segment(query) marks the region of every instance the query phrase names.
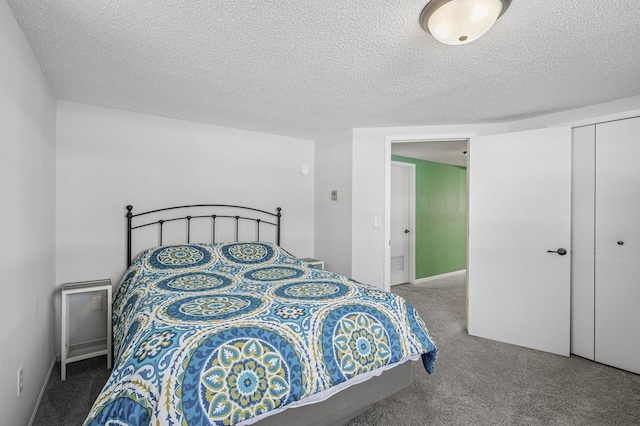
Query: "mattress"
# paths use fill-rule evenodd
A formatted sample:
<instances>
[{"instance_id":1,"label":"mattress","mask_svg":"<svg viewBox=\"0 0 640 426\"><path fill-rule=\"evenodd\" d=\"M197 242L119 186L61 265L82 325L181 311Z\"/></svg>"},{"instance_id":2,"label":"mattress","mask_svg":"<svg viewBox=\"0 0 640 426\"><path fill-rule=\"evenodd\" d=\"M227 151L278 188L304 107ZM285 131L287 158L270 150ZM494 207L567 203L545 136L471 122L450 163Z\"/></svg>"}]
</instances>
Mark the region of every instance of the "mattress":
<instances>
[{"instance_id":1,"label":"mattress","mask_svg":"<svg viewBox=\"0 0 640 426\"><path fill-rule=\"evenodd\" d=\"M152 248L140 254L122 277L114 302L114 367L111 375L85 421L86 425L118 424L127 425L207 425L248 424L286 409L323 400L344 389L411 359L421 359L427 372L432 373L437 350L422 319L410 304L398 296L334 273L313 268L276 245L260 242L244 243L189 244Z\"/></svg>"}]
</instances>

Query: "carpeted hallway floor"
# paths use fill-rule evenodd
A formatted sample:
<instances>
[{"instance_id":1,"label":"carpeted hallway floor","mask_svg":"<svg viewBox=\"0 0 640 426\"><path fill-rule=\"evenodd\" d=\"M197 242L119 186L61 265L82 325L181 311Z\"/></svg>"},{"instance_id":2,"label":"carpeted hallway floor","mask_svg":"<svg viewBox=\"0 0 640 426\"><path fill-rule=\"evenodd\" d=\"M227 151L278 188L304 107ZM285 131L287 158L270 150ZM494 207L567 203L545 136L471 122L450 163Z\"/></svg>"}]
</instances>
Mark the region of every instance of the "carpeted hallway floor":
<instances>
[{"instance_id":1,"label":"carpeted hallway floor","mask_svg":"<svg viewBox=\"0 0 640 426\"><path fill-rule=\"evenodd\" d=\"M429 376L419 362L414 363L414 383L396 395L378 403L351 421L348 426L429 425L640 425L640 376L575 357L567 358L469 336L465 332L466 287L464 275L426 284L397 286L392 289L415 306L425 321L439 349L435 373ZM54 370L33 425L60 426L80 425L108 377L104 357L69 364L66 382L60 382L58 365Z\"/></svg>"}]
</instances>

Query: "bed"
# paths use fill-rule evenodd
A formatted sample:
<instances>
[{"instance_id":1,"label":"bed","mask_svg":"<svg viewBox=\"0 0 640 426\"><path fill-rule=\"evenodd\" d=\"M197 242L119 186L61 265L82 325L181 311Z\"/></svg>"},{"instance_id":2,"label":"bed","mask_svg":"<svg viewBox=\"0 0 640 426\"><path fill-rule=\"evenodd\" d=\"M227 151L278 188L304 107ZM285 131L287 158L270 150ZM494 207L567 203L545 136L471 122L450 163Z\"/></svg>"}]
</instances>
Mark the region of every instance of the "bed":
<instances>
[{"instance_id":1,"label":"bed","mask_svg":"<svg viewBox=\"0 0 640 426\"><path fill-rule=\"evenodd\" d=\"M437 352L424 323L412 306L400 297L337 274L315 268L280 247L281 208L274 213L240 206L210 205L192 205L160 209L136 214L127 206L127 269L116 292L113 309L114 365L111 375L85 421L85 425L156 425L297 424L343 424L373 403L412 383L411 361L421 360L427 372L432 373ZM144 250L132 260L132 231L155 226L159 244ZM179 227L186 231L186 242L168 245L164 233L167 223L185 223ZM195 243L192 233L195 221L208 221L211 241ZM232 224L231 242L217 242L218 225L224 220ZM170 219L156 219L157 214L181 212ZM240 236L249 228L253 238L245 242ZM265 234L272 235L274 243L260 239ZM223 213L202 212L211 208L223 209ZM133 222L147 217L152 218L141 224ZM186 209L195 209L196 213L181 213ZM246 213L229 213L229 209Z\"/></svg>"}]
</instances>

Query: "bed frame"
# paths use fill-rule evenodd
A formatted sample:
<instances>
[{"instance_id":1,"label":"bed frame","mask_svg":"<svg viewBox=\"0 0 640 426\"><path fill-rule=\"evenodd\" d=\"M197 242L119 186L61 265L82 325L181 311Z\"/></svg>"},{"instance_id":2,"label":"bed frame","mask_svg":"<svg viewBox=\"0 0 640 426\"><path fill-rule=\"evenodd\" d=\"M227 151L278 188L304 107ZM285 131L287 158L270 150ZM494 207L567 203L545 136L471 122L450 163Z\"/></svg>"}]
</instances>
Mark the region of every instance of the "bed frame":
<instances>
[{"instance_id":1,"label":"bed frame","mask_svg":"<svg viewBox=\"0 0 640 426\"><path fill-rule=\"evenodd\" d=\"M193 204L195 205L176 206L152 210L140 213L133 214L133 205L127 205L127 268L132 264L132 230L154 225L158 225L159 235L159 246L163 246L163 227L164 223L177 221L185 221L187 226L186 235L186 244L190 243L191 237L191 220L204 219L212 221L212 228L211 243L216 243L216 219L225 218L235 219L235 242L238 242L239 236L239 230L241 222L252 222L256 224L256 236L255 241L260 241L260 228L261 224L275 226L276 230L276 244L280 246L281 208L277 208L275 213L244 206L213 204ZM177 210L179 209L198 209L199 214L195 215L186 215L174 216L167 218L163 218L133 226L134 218L151 215L157 213ZM225 211L231 209L244 213L240 215L219 214L220 211ZM258 217L249 217L245 215L259 213L262 217L273 218L274 222ZM202 210L207 210L207 214L202 214Z\"/></svg>"},{"instance_id":2,"label":"bed frame","mask_svg":"<svg viewBox=\"0 0 640 426\"><path fill-rule=\"evenodd\" d=\"M293 407L265 418L255 423L261 426L297 426L301 425L334 426L343 425L375 403L398 392L412 383L413 379L412 366L413 362L406 361L366 381L347 388L323 401L297 407ZM277 208L275 213L249 207L217 204L196 204L163 208L134 214L132 205L127 205L127 266L132 264L132 230L154 225L159 227L159 246L163 241L163 224L167 222L186 221L186 244L191 241L191 221L196 219L212 221L211 243L216 243L216 218L231 218L234 225L235 242L239 242L239 226L244 222L255 223L256 229L256 241L260 241L260 226L264 225L276 227L276 244L280 246L281 226L281 207ZM153 214L177 210L183 210L168 218L156 219ZM141 224L133 225L134 219L144 217L150 221ZM185 209L197 209L198 215L185 215ZM228 210L237 211L239 215L229 215ZM208 210L206 214L200 214L203 209ZM221 210L225 214L218 214Z\"/></svg>"}]
</instances>

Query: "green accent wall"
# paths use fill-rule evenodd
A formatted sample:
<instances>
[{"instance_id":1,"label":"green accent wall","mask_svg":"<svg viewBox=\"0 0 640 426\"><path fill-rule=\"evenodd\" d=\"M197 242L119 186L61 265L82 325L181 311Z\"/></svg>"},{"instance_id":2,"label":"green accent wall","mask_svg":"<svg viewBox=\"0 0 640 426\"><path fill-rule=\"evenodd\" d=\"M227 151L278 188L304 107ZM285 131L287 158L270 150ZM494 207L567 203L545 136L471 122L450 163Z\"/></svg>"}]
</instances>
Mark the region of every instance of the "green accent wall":
<instances>
[{"instance_id":1,"label":"green accent wall","mask_svg":"<svg viewBox=\"0 0 640 426\"><path fill-rule=\"evenodd\" d=\"M416 227L415 231L416 247L416 269L415 274L418 279L466 269L467 237L467 168L398 156L393 155L391 160L401 162L416 164Z\"/></svg>"}]
</instances>

